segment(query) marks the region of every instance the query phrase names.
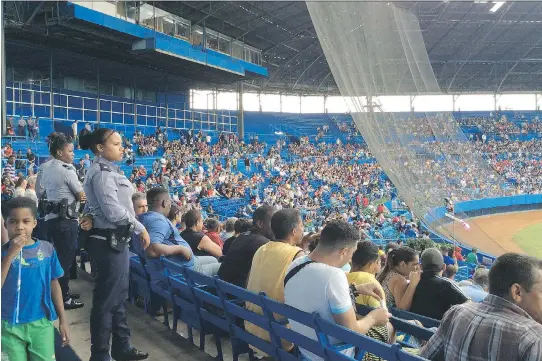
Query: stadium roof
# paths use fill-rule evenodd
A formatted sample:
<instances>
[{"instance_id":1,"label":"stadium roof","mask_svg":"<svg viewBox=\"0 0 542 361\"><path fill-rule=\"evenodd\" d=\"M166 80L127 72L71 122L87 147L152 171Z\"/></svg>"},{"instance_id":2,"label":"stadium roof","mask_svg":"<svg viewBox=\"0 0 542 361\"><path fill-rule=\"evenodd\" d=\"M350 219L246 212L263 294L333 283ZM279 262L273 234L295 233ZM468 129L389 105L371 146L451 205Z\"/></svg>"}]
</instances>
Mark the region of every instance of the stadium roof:
<instances>
[{"instance_id":1,"label":"stadium roof","mask_svg":"<svg viewBox=\"0 0 542 361\"><path fill-rule=\"evenodd\" d=\"M433 69L442 90L446 92L487 92L540 91L542 87L542 1L506 1L496 12L490 12L495 2L486 0L463 1L399 1L393 3L410 11L417 16ZM262 50L263 65L268 68L269 78L248 80L246 90L307 94L322 93L335 94L338 90L322 50L305 3L301 1L243 1L235 2L213 1L160 1L154 3L157 7L190 20L193 25L202 25ZM48 63L47 52L42 60L38 55L21 51L12 45L32 43L80 54L89 58L60 64L61 56L56 61L64 72L80 72L81 67L91 69L103 61L110 61L99 68L104 78L127 78L136 74L138 84L164 83L164 78L170 83L170 89L180 85L192 87L209 88L214 87L235 89L236 84L226 85L238 80L208 71L181 67L171 59L134 57L131 51L131 41L113 35L103 29L74 29L72 25L54 26L62 23L48 21L48 11L55 6L55 2L7 2L6 12L14 18L6 32L9 54L17 56L11 60L32 63L34 67Z\"/></svg>"},{"instance_id":2,"label":"stadium roof","mask_svg":"<svg viewBox=\"0 0 542 361\"><path fill-rule=\"evenodd\" d=\"M398 6L409 10L418 16L423 36L435 74L442 90L451 92L508 91L530 91L542 89L542 1L507 1L495 12L489 11L496 4L483 0L471 1L410 1L394 2ZM272 91L318 93L337 93L337 88L321 48L305 3L301 1L203 2L163 2L155 2L156 6L201 25L233 37L262 50L264 65L269 69L269 79L255 80L251 83L262 91Z\"/></svg>"}]
</instances>

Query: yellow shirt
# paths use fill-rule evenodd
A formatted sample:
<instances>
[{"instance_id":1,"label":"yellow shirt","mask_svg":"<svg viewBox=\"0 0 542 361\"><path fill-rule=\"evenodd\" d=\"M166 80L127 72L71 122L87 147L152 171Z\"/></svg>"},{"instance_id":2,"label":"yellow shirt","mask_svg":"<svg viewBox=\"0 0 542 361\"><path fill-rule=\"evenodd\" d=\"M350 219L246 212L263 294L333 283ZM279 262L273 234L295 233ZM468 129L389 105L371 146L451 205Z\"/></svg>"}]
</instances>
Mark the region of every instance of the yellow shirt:
<instances>
[{"instance_id":1,"label":"yellow shirt","mask_svg":"<svg viewBox=\"0 0 542 361\"><path fill-rule=\"evenodd\" d=\"M374 275L366 272L352 272L348 274L347 273L347 277L349 284L363 284L371 282L375 282L378 283ZM380 301L370 296L360 295L356 297L356 303L368 306L375 308L382 306L381 305ZM382 294L385 294L381 286L380 287L382 291Z\"/></svg>"},{"instance_id":2,"label":"yellow shirt","mask_svg":"<svg viewBox=\"0 0 542 361\"><path fill-rule=\"evenodd\" d=\"M288 268L296 255L303 249L284 243L271 241L259 248L254 256L248 280L246 289L256 293L265 292L268 297L278 301L284 304L284 279ZM270 341L269 333L265 330L249 322L245 322L245 330L262 339ZM246 308L250 311L263 315L263 310L258 306L247 302ZM288 351L294 346L283 339L283 348Z\"/></svg>"}]
</instances>

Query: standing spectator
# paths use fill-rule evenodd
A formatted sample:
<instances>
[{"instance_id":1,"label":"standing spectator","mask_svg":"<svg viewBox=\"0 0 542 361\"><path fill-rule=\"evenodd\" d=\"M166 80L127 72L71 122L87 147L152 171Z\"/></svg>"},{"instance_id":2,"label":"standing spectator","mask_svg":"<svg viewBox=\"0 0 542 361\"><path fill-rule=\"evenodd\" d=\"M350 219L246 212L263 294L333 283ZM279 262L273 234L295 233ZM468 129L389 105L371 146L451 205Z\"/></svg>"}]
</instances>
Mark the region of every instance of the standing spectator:
<instances>
[{"instance_id":1,"label":"standing spectator","mask_svg":"<svg viewBox=\"0 0 542 361\"><path fill-rule=\"evenodd\" d=\"M2 357L11 360L55 360L55 329L53 323L59 317L59 329L63 346L70 343L68 324L62 300L62 295L58 280L64 273L53 247L50 243L33 239L31 235L37 223L37 208L35 203L28 198L20 197L8 201L2 208L3 217L6 221L8 243L2 246Z\"/></svg>"},{"instance_id":2,"label":"standing spectator","mask_svg":"<svg viewBox=\"0 0 542 361\"><path fill-rule=\"evenodd\" d=\"M160 168L160 159L158 158L154 160L152 164L152 170L154 174L157 174Z\"/></svg>"},{"instance_id":3,"label":"standing spectator","mask_svg":"<svg viewBox=\"0 0 542 361\"><path fill-rule=\"evenodd\" d=\"M444 264L447 265L454 265L456 264L456 260L454 260L453 256L454 250L453 252L453 248L449 248L449 247L445 245L441 245L440 247L440 251L443 257Z\"/></svg>"},{"instance_id":4,"label":"standing spectator","mask_svg":"<svg viewBox=\"0 0 542 361\"><path fill-rule=\"evenodd\" d=\"M465 260L462 254L462 251L461 247L457 246L455 247L454 258L458 261L464 262Z\"/></svg>"},{"instance_id":5,"label":"standing spectator","mask_svg":"<svg viewBox=\"0 0 542 361\"><path fill-rule=\"evenodd\" d=\"M232 283L240 287L246 287L246 284L254 255L259 248L274 238L271 226L271 219L275 211L273 207L267 206L262 206L255 210L253 217L253 225L250 232L239 235L235 241L231 246L227 254L224 258L218 273L219 277L226 282Z\"/></svg>"},{"instance_id":6,"label":"standing spectator","mask_svg":"<svg viewBox=\"0 0 542 361\"><path fill-rule=\"evenodd\" d=\"M379 275L378 280L385 292L387 307L395 307L406 310L411 309L412 300L417 286L420 280L419 263L419 257L416 251L409 247L404 246L395 249L391 249L388 253L385 267Z\"/></svg>"},{"instance_id":7,"label":"standing spectator","mask_svg":"<svg viewBox=\"0 0 542 361\"><path fill-rule=\"evenodd\" d=\"M298 258L306 254L299 246L303 237L303 224L301 216L298 210L292 209L284 209L274 214L271 220L271 227L276 239L267 243L258 249L254 256L247 284L247 290L257 293L264 292L269 297L284 304L284 279L288 268L293 261ZM249 332L269 342L270 338L268 332L255 325L245 321L245 329ZM246 308L253 312L263 315L261 307L247 302ZM292 344L284 340L282 344L284 350L289 351L293 348Z\"/></svg>"},{"instance_id":8,"label":"standing spectator","mask_svg":"<svg viewBox=\"0 0 542 361\"><path fill-rule=\"evenodd\" d=\"M85 154L85 157L83 163L85 169L88 169L90 167L91 163L89 154Z\"/></svg>"},{"instance_id":9,"label":"standing spectator","mask_svg":"<svg viewBox=\"0 0 542 361\"><path fill-rule=\"evenodd\" d=\"M26 136L26 130L27 124L24 118L22 117L21 116L18 122L18 135L21 136Z\"/></svg>"},{"instance_id":10,"label":"standing spectator","mask_svg":"<svg viewBox=\"0 0 542 361\"><path fill-rule=\"evenodd\" d=\"M441 320L444 315L452 306L466 302L469 300L468 296L463 292L457 284L449 279L440 276L446 268L441 252L435 248L428 248L422 253L421 260L423 272L414 294L410 311L434 319Z\"/></svg>"},{"instance_id":11,"label":"standing spectator","mask_svg":"<svg viewBox=\"0 0 542 361\"><path fill-rule=\"evenodd\" d=\"M32 141L34 140L36 136L35 131L36 127L36 123L33 117L29 117L27 123L28 134L30 138Z\"/></svg>"},{"instance_id":12,"label":"standing spectator","mask_svg":"<svg viewBox=\"0 0 542 361\"><path fill-rule=\"evenodd\" d=\"M466 260L467 263L472 264L478 265L479 264L477 252L478 251L477 248L472 248L471 252L467 255Z\"/></svg>"},{"instance_id":13,"label":"standing spectator","mask_svg":"<svg viewBox=\"0 0 542 361\"><path fill-rule=\"evenodd\" d=\"M468 303L456 306L446 313L438 330L421 351L420 356L432 360L457 361L488 361L492 360L507 361L518 360L535 361L542 360L542 261L536 258L512 253L507 253L497 258L489 273L489 295L482 303Z\"/></svg>"},{"instance_id":14,"label":"standing spectator","mask_svg":"<svg viewBox=\"0 0 542 361\"><path fill-rule=\"evenodd\" d=\"M355 295L367 295L380 299L384 297L377 285L373 283L349 286L346 275L340 268L349 263L356 248L359 237L359 233L355 227L343 221L330 221L321 232L319 243L316 248L310 255L296 259L288 268L284 282L284 289L285 303L309 314L316 313L323 319L362 334L366 334L373 327L377 325L386 325L390 316L387 310L381 308L370 312L367 316L357 320L354 307L350 295L351 291L355 291ZM317 341L317 336L314 330L293 320L289 320L289 324L292 330ZM300 347L302 358L317 361L323 361L320 357ZM340 351L350 358L354 356L354 347Z\"/></svg>"},{"instance_id":15,"label":"standing spectator","mask_svg":"<svg viewBox=\"0 0 542 361\"><path fill-rule=\"evenodd\" d=\"M485 268L478 268L475 272L473 276L472 282L468 282L467 284L463 285L459 284L462 290L473 302L481 302L488 296L489 284L489 270Z\"/></svg>"}]
</instances>

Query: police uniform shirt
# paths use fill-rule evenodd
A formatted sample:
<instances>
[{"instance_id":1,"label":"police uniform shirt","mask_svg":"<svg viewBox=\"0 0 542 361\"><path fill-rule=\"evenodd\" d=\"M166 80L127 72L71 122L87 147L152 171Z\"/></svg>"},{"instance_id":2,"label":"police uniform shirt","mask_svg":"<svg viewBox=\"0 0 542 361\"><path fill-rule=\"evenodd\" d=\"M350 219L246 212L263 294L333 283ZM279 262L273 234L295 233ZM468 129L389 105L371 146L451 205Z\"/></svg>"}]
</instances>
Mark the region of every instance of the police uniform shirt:
<instances>
[{"instance_id":1,"label":"police uniform shirt","mask_svg":"<svg viewBox=\"0 0 542 361\"><path fill-rule=\"evenodd\" d=\"M97 155L87 172L83 187L87 198L85 206L85 214L91 214L93 217L94 228L103 229L115 229L119 226L131 224L135 226L135 233L138 234L145 230L145 227L136 219L131 198L134 192L133 186L117 165Z\"/></svg>"},{"instance_id":2,"label":"police uniform shirt","mask_svg":"<svg viewBox=\"0 0 542 361\"><path fill-rule=\"evenodd\" d=\"M83 192L83 187L77 176L75 167L71 164L66 163L60 160L53 158L40 166L36 183L37 186L36 191L37 196L41 199L43 192L46 192L46 199L50 202L59 202L63 199L68 199L68 204L71 204L77 200L76 195ZM53 212L46 215L45 220L53 219L59 216Z\"/></svg>"}]
</instances>

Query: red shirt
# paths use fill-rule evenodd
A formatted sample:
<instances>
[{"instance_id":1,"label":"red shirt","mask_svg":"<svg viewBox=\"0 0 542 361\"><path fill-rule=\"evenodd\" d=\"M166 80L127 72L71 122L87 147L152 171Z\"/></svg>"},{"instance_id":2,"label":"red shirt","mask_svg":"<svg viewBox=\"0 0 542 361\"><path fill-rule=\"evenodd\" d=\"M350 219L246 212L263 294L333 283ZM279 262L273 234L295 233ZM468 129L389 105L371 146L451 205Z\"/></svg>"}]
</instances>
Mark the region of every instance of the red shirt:
<instances>
[{"instance_id":1,"label":"red shirt","mask_svg":"<svg viewBox=\"0 0 542 361\"><path fill-rule=\"evenodd\" d=\"M206 235L216 244L222 249L223 249L224 243L220 236L217 232L207 232Z\"/></svg>"}]
</instances>

